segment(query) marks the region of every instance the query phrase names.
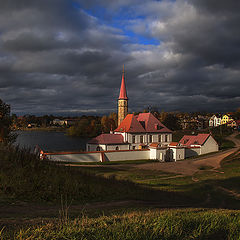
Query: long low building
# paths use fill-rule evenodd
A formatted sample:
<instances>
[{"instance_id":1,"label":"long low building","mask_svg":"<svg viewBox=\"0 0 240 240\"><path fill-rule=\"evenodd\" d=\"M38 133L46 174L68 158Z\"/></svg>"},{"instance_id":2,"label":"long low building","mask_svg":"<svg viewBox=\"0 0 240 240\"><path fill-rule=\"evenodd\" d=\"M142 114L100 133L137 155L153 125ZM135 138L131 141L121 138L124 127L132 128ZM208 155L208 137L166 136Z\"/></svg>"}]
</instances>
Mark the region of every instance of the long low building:
<instances>
[{"instance_id":1,"label":"long low building","mask_svg":"<svg viewBox=\"0 0 240 240\"><path fill-rule=\"evenodd\" d=\"M100 148L96 151L76 152L48 152L40 151L40 158L49 160L53 161L66 162L99 162L118 161L141 160L157 160L162 162L175 161L182 160L191 157L218 151L218 144L210 134L186 135L178 142L172 142L167 145L163 143L159 142L154 142L149 144L148 148L142 149L129 149L129 143L125 143L121 134L103 134L92 140L93 150L96 146Z\"/></svg>"}]
</instances>

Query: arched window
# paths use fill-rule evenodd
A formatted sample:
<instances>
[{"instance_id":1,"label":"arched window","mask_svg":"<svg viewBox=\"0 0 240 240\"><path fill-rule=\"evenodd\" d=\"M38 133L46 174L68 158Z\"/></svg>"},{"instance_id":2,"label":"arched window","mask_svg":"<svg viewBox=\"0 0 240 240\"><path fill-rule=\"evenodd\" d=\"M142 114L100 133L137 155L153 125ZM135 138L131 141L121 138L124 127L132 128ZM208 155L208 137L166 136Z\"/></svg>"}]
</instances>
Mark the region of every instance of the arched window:
<instances>
[{"instance_id":1,"label":"arched window","mask_svg":"<svg viewBox=\"0 0 240 240\"><path fill-rule=\"evenodd\" d=\"M101 150L99 146L96 148L96 151L100 151Z\"/></svg>"},{"instance_id":2,"label":"arched window","mask_svg":"<svg viewBox=\"0 0 240 240\"><path fill-rule=\"evenodd\" d=\"M116 150L119 150L119 147L117 145Z\"/></svg>"}]
</instances>

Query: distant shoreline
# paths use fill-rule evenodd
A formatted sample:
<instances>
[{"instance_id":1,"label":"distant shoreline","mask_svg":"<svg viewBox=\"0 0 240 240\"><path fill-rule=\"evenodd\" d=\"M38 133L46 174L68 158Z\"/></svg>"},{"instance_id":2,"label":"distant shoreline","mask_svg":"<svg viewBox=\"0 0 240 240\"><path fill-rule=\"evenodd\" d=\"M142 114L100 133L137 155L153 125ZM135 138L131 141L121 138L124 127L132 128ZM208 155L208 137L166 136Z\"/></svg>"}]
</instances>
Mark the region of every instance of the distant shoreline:
<instances>
[{"instance_id":1,"label":"distant shoreline","mask_svg":"<svg viewBox=\"0 0 240 240\"><path fill-rule=\"evenodd\" d=\"M54 132L66 132L67 128L51 127L34 127L32 128L22 128L12 130L14 131L39 131Z\"/></svg>"}]
</instances>

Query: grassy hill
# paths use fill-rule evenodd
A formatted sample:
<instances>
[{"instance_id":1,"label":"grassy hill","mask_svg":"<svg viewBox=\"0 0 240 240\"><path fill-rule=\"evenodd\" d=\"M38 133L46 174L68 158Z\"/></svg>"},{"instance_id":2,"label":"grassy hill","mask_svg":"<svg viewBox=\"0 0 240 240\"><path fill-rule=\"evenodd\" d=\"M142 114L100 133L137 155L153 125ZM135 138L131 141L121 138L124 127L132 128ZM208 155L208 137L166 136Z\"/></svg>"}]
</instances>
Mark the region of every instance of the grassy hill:
<instances>
[{"instance_id":1,"label":"grassy hill","mask_svg":"<svg viewBox=\"0 0 240 240\"><path fill-rule=\"evenodd\" d=\"M119 164L119 166L106 165L79 167L66 167L52 163L39 161L37 157L27 151L11 147L0 146L0 211L9 207L11 214L1 215L5 219L0 219L0 239L240 239L240 214L238 210L240 206L240 155L238 150L222 162L221 168L216 170L201 165L197 173L191 176L178 175L154 170L145 170L134 168L132 164ZM46 215L42 214L44 209L52 214ZM35 208L35 204L41 205L41 209ZM26 212L22 211L23 205ZM26 209L31 206L30 210Z\"/></svg>"}]
</instances>

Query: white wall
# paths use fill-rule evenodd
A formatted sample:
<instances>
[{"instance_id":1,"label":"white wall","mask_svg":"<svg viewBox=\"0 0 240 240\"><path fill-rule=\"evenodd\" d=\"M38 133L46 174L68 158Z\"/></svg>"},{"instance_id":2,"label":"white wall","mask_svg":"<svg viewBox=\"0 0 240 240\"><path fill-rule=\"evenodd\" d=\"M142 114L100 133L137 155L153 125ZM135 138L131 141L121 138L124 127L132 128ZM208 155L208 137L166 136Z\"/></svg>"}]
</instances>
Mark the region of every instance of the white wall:
<instances>
[{"instance_id":1,"label":"white wall","mask_svg":"<svg viewBox=\"0 0 240 240\"><path fill-rule=\"evenodd\" d=\"M113 161L142 160L146 160L150 159L150 151L148 150L142 150L126 151L121 151L99 152L89 153L83 152L85 153L80 153L74 154L76 153L57 154L51 153L53 154L48 154L46 155L48 160L52 161L67 162L99 162L102 160L102 156L100 155L104 154L104 159L107 161Z\"/></svg>"},{"instance_id":2,"label":"white wall","mask_svg":"<svg viewBox=\"0 0 240 240\"><path fill-rule=\"evenodd\" d=\"M200 148L186 148L185 151L185 156L186 158L200 155Z\"/></svg>"},{"instance_id":3,"label":"white wall","mask_svg":"<svg viewBox=\"0 0 240 240\"><path fill-rule=\"evenodd\" d=\"M150 159L150 151L148 150L136 150L134 151L127 151L105 152L105 157L107 161L117 161L134 160L146 160Z\"/></svg>"},{"instance_id":4,"label":"white wall","mask_svg":"<svg viewBox=\"0 0 240 240\"><path fill-rule=\"evenodd\" d=\"M91 144L86 144L86 151L91 152L97 151L97 147L99 146L100 147L100 151L102 151L106 150L106 149L105 145Z\"/></svg>"},{"instance_id":5,"label":"white wall","mask_svg":"<svg viewBox=\"0 0 240 240\"><path fill-rule=\"evenodd\" d=\"M100 147L100 151L115 151L117 146L118 148L118 150L129 150L129 144L119 144L113 145L99 144L101 145L95 144L87 144L86 147L86 151L90 152L97 151L97 147L99 146Z\"/></svg>"},{"instance_id":6,"label":"white wall","mask_svg":"<svg viewBox=\"0 0 240 240\"><path fill-rule=\"evenodd\" d=\"M204 145L201 146L201 149L200 154L204 154L212 152L215 152L219 150L218 144L216 142L213 138L214 137L210 136L209 137L207 140L204 144Z\"/></svg>"},{"instance_id":7,"label":"white wall","mask_svg":"<svg viewBox=\"0 0 240 240\"><path fill-rule=\"evenodd\" d=\"M112 151L116 150L116 147L118 147L118 150L129 150L129 145L125 144L120 145L122 144L118 145L107 145L107 151L109 151L114 150Z\"/></svg>"},{"instance_id":8,"label":"white wall","mask_svg":"<svg viewBox=\"0 0 240 240\"><path fill-rule=\"evenodd\" d=\"M152 158L149 158L153 160L166 161L167 149L157 149L151 148L150 151L150 157Z\"/></svg>"},{"instance_id":9,"label":"white wall","mask_svg":"<svg viewBox=\"0 0 240 240\"><path fill-rule=\"evenodd\" d=\"M86 153L72 154L74 153L68 154L52 154L47 155L47 159L51 161L69 162L98 162L100 161L100 157L101 153L99 152L95 153Z\"/></svg>"},{"instance_id":10,"label":"white wall","mask_svg":"<svg viewBox=\"0 0 240 240\"><path fill-rule=\"evenodd\" d=\"M172 156L172 160L175 161L176 161L180 160L185 159L185 148L175 147L170 147L170 155Z\"/></svg>"}]
</instances>

